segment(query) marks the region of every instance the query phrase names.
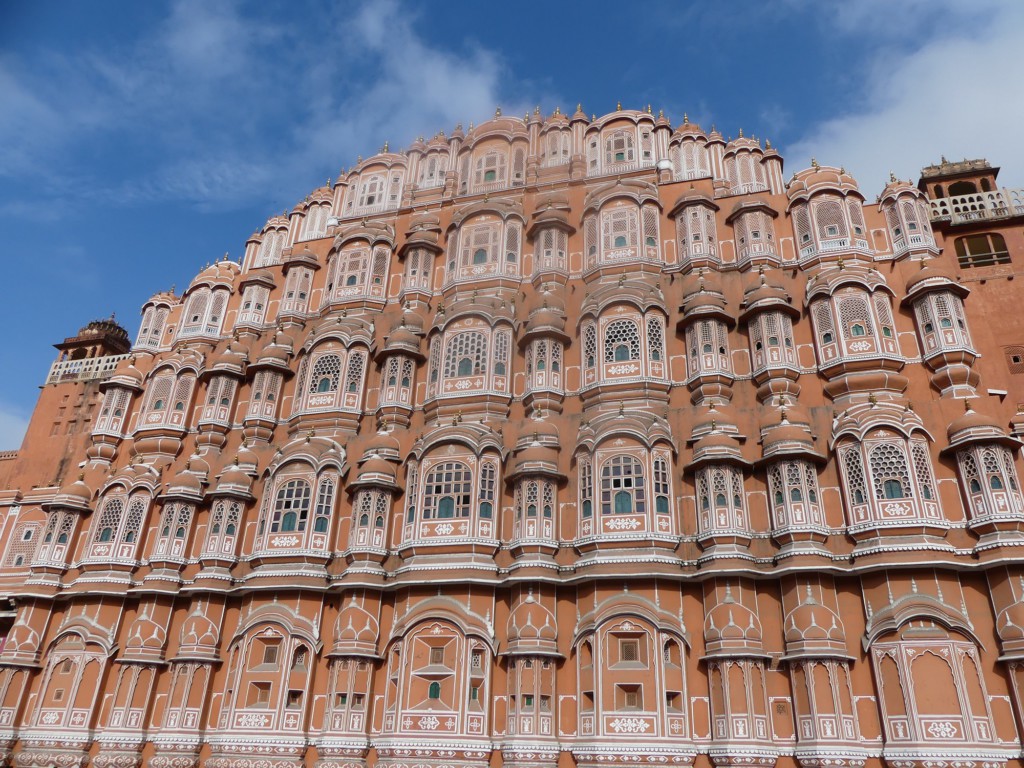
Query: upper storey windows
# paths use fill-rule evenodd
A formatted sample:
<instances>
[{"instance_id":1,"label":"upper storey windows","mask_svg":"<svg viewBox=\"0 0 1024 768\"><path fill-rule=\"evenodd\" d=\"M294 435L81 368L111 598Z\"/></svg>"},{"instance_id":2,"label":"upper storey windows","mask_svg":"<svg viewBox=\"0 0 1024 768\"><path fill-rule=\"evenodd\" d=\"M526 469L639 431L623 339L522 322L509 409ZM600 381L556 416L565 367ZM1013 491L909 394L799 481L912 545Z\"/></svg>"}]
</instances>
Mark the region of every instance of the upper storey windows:
<instances>
[{"instance_id":1,"label":"upper storey windows","mask_svg":"<svg viewBox=\"0 0 1024 768\"><path fill-rule=\"evenodd\" d=\"M525 172L527 148L525 144L519 143L512 144L490 141L485 144L476 146L472 151L465 152L461 155L459 194L476 194L520 186L525 183Z\"/></svg>"},{"instance_id":2,"label":"upper storey windows","mask_svg":"<svg viewBox=\"0 0 1024 768\"><path fill-rule=\"evenodd\" d=\"M541 167L550 167L562 165L569 163L571 154L571 134L569 130L553 129L544 134L541 139Z\"/></svg>"},{"instance_id":3,"label":"upper storey windows","mask_svg":"<svg viewBox=\"0 0 1024 768\"><path fill-rule=\"evenodd\" d=\"M188 295L177 332L177 339L189 338L199 336L214 337L219 337L229 294L227 289L210 289L206 287L200 287Z\"/></svg>"},{"instance_id":4,"label":"upper storey windows","mask_svg":"<svg viewBox=\"0 0 1024 768\"><path fill-rule=\"evenodd\" d=\"M585 270L592 271L607 266L640 261L657 263L661 261L658 226L659 208L652 202L639 203L628 199L613 202L587 214L584 219L584 258Z\"/></svg>"},{"instance_id":5,"label":"upper storey windows","mask_svg":"<svg viewBox=\"0 0 1024 768\"><path fill-rule=\"evenodd\" d=\"M887 527L927 524L946 527L937 495L927 442L921 436L909 438L888 430L876 430L861 441L845 441L837 450L850 518L849 522L851 535Z\"/></svg>"},{"instance_id":6,"label":"upper storey windows","mask_svg":"<svg viewBox=\"0 0 1024 768\"><path fill-rule=\"evenodd\" d=\"M325 295L325 304L343 302L348 300L369 298L384 300L388 265L390 258L390 249L384 245L372 246L365 242L360 241L347 245L332 257L330 265Z\"/></svg>"},{"instance_id":7,"label":"upper storey windows","mask_svg":"<svg viewBox=\"0 0 1024 768\"><path fill-rule=\"evenodd\" d=\"M645 124L624 126L620 124L616 127L608 128L601 132L593 132L586 137L587 167L588 175L592 176L626 172L652 166L654 162L653 141L653 126Z\"/></svg>"},{"instance_id":8,"label":"upper storey windows","mask_svg":"<svg viewBox=\"0 0 1024 768\"><path fill-rule=\"evenodd\" d=\"M444 185L445 181L447 162L447 154L439 152L432 152L421 158L417 180L417 187L421 189L430 189Z\"/></svg>"},{"instance_id":9,"label":"upper storey windows","mask_svg":"<svg viewBox=\"0 0 1024 768\"><path fill-rule=\"evenodd\" d=\"M515 218L502 219L495 215L486 214L472 217L458 229L454 248L449 248L446 285L462 282L485 280L507 276L519 277L521 268L522 222Z\"/></svg>"},{"instance_id":10,"label":"upper storey windows","mask_svg":"<svg viewBox=\"0 0 1024 768\"><path fill-rule=\"evenodd\" d=\"M459 396L483 391L505 394L509 393L511 380L510 361L512 337L510 328L500 326L491 328L479 320L470 320L456 324L431 340L427 398L450 396Z\"/></svg>"},{"instance_id":11,"label":"upper storey windows","mask_svg":"<svg viewBox=\"0 0 1024 768\"><path fill-rule=\"evenodd\" d=\"M166 369L156 374L148 383L137 429L168 427L184 429L188 424L188 411L191 401L196 379L192 373L184 373L180 375Z\"/></svg>"},{"instance_id":12,"label":"upper storey windows","mask_svg":"<svg viewBox=\"0 0 1024 768\"><path fill-rule=\"evenodd\" d=\"M299 389L295 400L297 412L312 412L345 410L358 411L361 407L368 352L362 346L349 349L339 347L331 342L305 358L301 366L298 384Z\"/></svg>"},{"instance_id":13,"label":"upper storey windows","mask_svg":"<svg viewBox=\"0 0 1024 768\"><path fill-rule=\"evenodd\" d=\"M586 320L582 327L584 385L606 384L643 378L665 379L667 375L665 343L665 316L656 310L642 313L621 308L619 313L611 313L596 320Z\"/></svg>"},{"instance_id":14,"label":"upper storey windows","mask_svg":"<svg viewBox=\"0 0 1024 768\"><path fill-rule=\"evenodd\" d=\"M710 177L711 173L709 156L706 145L693 140L685 140L671 147L670 158L672 162L674 177L677 180L703 178Z\"/></svg>"},{"instance_id":15,"label":"upper storey windows","mask_svg":"<svg viewBox=\"0 0 1024 768\"><path fill-rule=\"evenodd\" d=\"M696 199L691 202L684 203L682 208L677 207L673 212L676 222L676 232L680 264L685 271L701 267L715 266L720 265L715 214L717 207L710 200Z\"/></svg>"},{"instance_id":16,"label":"upper storey windows","mask_svg":"<svg viewBox=\"0 0 1024 768\"><path fill-rule=\"evenodd\" d=\"M866 357L885 357L901 360L889 295L881 291L869 292L862 287L850 286L838 290L829 298L817 298L811 304L811 313L818 343L819 363L824 369L842 361Z\"/></svg>"},{"instance_id":17,"label":"upper storey windows","mask_svg":"<svg viewBox=\"0 0 1024 768\"><path fill-rule=\"evenodd\" d=\"M326 237L328 223L331 216L331 204L327 202L310 205L307 209L303 220L300 240L311 240Z\"/></svg>"},{"instance_id":18,"label":"upper storey windows","mask_svg":"<svg viewBox=\"0 0 1024 768\"><path fill-rule=\"evenodd\" d=\"M389 170L378 169L374 171L365 171L351 183L347 193L344 210L346 216L354 216L370 214L397 209L401 202L402 190L404 179L404 168L393 168Z\"/></svg>"},{"instance_id":19,"label":"upper storey windows","mask_svg":"<svg viewBox=\"0 0 1024 768\"><path fill-rule=\"evenodd\" d=\"M163 305L150 305L145 308L140 329L135 346L137 348L155 349L160 347L170 307Z\"/></svg>"},{"instance_id":20,"label":"upper storey windows","mask_svg":"<svg viewBox=\"0 0 1024 768\"><path fill-rule=\"evenodd\" d=\"M837 194L819 194L806 203L795 205L792 214L801 260L823 253L847 250L868 250L867 232L860 200L852 196L845 198Z\"/></svg>"},{"instance_id":21,"label":"upper storey windows","mask_svg":"<svg viewBox=\"0 0 1024 768\"><path fill-rule=\"evenodd\" d=\"M733 223L738 262L741 269L760 264L778 264L779 259L774 230L773 219L775 212L765 207L759 207L743 211L730 218Z\"/></svg>"},{"instance_id":22,"label":"upper storey windows","mask_svg":"<svg viewBox=\"0 0 1024 768\"><path fill-rule=\"evenodd\" d=\"M740 151L726 157L724 161L725 174L728 181L730 194L746 194L767 191L769 186L765 169L761 162L761 154L750 151Z\"/></svg>"},{"instance_id":23,"label":"upper storey windows","mask_svg":"<svg viewBox=\"0 0 1024 768\"><path fill-rule=\"evenodd\" d=\"M288 234L286 226L270 228L265 230L260 241L253 266L257 268L275 265L280 263L283 250L288 244Z\"/></svg>"}]
</instances>

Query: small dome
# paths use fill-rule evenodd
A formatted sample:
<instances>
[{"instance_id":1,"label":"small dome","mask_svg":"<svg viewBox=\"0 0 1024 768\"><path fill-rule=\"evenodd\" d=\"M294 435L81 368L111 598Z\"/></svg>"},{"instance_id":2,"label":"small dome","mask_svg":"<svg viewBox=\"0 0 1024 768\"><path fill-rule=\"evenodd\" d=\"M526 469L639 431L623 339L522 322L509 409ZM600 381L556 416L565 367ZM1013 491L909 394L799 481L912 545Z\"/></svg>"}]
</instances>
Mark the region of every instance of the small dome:
<instances>
[{"instance_id":1,"label":"small dome","mask_svg":"<svg viewBox=\"0 0 1024 768\"><path fill-rule=\"evenodd\" d=\"M683 123L678 126L672 135L670 141L674 142L685 137L698 137L708 139L699 124L689 122L688 115L684 114L684 118Z\"/></svg>"},{"instance_id":2,"label":"small dome","mask_svg":"<svg viewBox=\"0 0 1024 768\"><path fill-rule=\"evenodd\" d=\"M761 153L762 149L759 141L752 137L744 137L741 130L740 136L728 142L726 149L726 153L744 150L749 150Z\"/></svg>"},{"instance_id":3,"label":"small dome","mask_svg":"<svg viewBox=\"0 0 1024 768\"><path fill-rule=\"evenodd\" d=\"M821 166L814 162L811 167L803 170L795 174L787 186L787 193L791 201L798 199L805 199L815 193L825 191L833 191L843 195L850 193L860 194L856 180L842 168L826 166Z\"/></svg>"},{"instance_id":4,"label":"small dome","mask_svg":"<svg viewBox=\"0 0 1024 768\"><path fill-rule=\"evenodd\" d=\"M164 647L166 640L166 629L149 617L147 613L142 612L130 626L124 654L126 658L162 660Z\"/></svg>"},{"instance_id":5,"label":"small dome","mask_svg":"<svg viewBox=\"0 0 1024 768\"><path fill-rule=\"evenodd\" d=\"M966 412L951 422L947 429L949 444L946 450L970 443L990 442L1009 443L1017 447L1018 441L1008 436L995 419L973 410L969 400L965 400Z\"/></svg>"},{"instance_id":6,"label":"small dome","mask_svg":"<svg viewBox=\"0 0 1024 768\"><path fill-rule=\"evenodd\" d=\"M708 612L704 627L704 636L707 649L709 655L727 655L739 653L751 653L759 655L763 653L761 624L754 612L734 599L728 590L725 598Z\"/></svg>"},{"instance_id":7,"label":"small dome","mask_svg":"<svg viewBox=\"0 0 1024 768\"><path fill-rule=\"evenodd\" d=\"M931 264L931 260L923 260L920 269L908 279L905 288L908 300L931 290L951 290L962 297L969 293L968 289L960 284L952 272L940 266Z\"/></svg>"},{"instance_id":8,"label":"small dome","mask_svg":"<svg viewBox=\"0 0 1024 768\"><path fill-rule=\"evenodd\" d=\"M557 621L549 609L536 600L531 593L518 604L511 614L508 621L507 644L508 652L512 654L526 654L530 653L557 654Z\"/></svg>"},{"instance_id":9,"label":"small dome","mask_svg":"<svg viewBox=\"0 0 1024 768\"><path fill-rule=\"evenodd\" d=\"M909 194L915 198L924 197L920 190L910 181L900 180L890 173L890 180L879 197L879 202L884 203L903 195Z\"/></svg>"},{"instance_id":10,"label":"small dome","mask_svg":"<svg viewBox=\"0 0 1024 768\"><path fill-rule=\"evenodd\" d=\"M243 471L236 465L231 465L219 476L215 491L219 494L238 495L246 496L250 494L252 483L252 477Z\"/></svg>"},{"instance_id":11,"label":"small dome","mask_svg":"<svg viewBox=\"0 0 1024 768\"><path fill-rule=\"evenodd\" d=\"M77 337L81 339L88 338L99 338L112 336L128 345L129 339L127 331L111 316L109 319L100 319L91 321L85 326L79 329Z\"/></svg>"},{"instance_id":12,"label":"small dome","mask_svg":"<svg viewBox=\"0 0 1024 768\"><path fill-rule=\"evenodd\" d=\"M1017 601L998 613L996 624L997 633L1004 644L1011 643L1024 648L1024 602Z\"/></svg>"},{"instance_id":13,"label":"small dome","mask_svg":"<svg viewBox=\"0 0 1024 768\"><path fill-rule=\"evenodd\" d=\"M330 650L331 655L351 655L377 657L376 645L379 634L379 625L376 619L358 604L354 598L341 610L335 623L334 644Z\"/></svg>"},{"instance_id":14,"label":"small dome","mask_svg":"<svg viewBox=\"0 0 1024 768\"><path fill-rule=\"evenodd\" d=\"M190 284L189 290L199 285L213 285L230 286L240 269L239 265L229 260L222 260L208 266L195 277Z\"/></svg>"},{"instance_id":15,"label":"small dome","mask_svg":"<svg viewBox=\"0 0 1024 768\"><path fill-rule=\"evenodd\" d=\"M168 495L187 497L191 499L201 499L203 495L203 484L197 475L187 469L174 476L167 484L167 491Z\"/></svg>"},{"instance_id":16,"label":"small dome","mask_svg":"<svg viewBox=\"0 0 1024 768\"><path fill-rule=\"evenodd\" d=\"M358 478L361 482L371 478L379 478L391 481L396 481L396 473L393 465L388 461L378 456L374 456L365 460L361 465L358 472Z\"/></svg>"},{"instance_id":17,"label":"small dome","mask_svg":"<svg viewBox=\"0 0 1024 768\"><path fill-rule=\"evenodd\" d=\"M840 617L833 611L809 598L806 602L802 603L787 616L784 623L784 635L789 654L814 653L838 653L846 656L845 631Z\"/></svg>"},{"instance_id":18,"label":"small dome","mask_svg":"<svg viewBox=\"0 0 1024 768\"><path fill-rule=\"evenodd\" d=\"M75 481L60 488L58 492L49 506L54 507L63 507L87 511L94 492L84 483L84 475L80 474Z\"/></svg>"},{"instance_id":19,"label":"small dome","mask_svg":"<svg viewBox=\"0 0 1024 768\"><path fill-rule=\"evenodd\" d=\"M364 449L364 458L368 458L375 455L379 456L399 458L401 454L401 446L399 441L392 432L386 431L378 431L368 440Z\"/></svg>"},{"instance_id":20,"label":"small dome","mask_svg":"<svg viewBox=\"0 0 1024 768\"><path fill-rule=\"evenodd\" d=\"M213 621L206 617L201 606L197 604L194 610L183 622L179 638L179 644L178 655L184 657L217 658L218 653L219 631Z\"/></svg>"}]
</instances>

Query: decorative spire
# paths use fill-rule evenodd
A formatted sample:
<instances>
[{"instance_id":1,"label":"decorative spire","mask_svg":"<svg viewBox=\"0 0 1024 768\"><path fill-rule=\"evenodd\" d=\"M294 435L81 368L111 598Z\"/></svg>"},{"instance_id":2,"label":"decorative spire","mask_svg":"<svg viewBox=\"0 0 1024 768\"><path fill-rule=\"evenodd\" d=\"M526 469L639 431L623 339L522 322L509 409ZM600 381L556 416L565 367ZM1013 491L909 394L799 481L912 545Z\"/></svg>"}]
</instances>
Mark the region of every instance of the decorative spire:
<instances>
[{"instance_id":1,"label":"decorative spire","mask_svg":"<svg viewBox=\"0 0 1024 768\"><path fill-rule=\"evenodd\" d=\"M816 170L821 168L818 162L815 157L811 157L811 163L812 167Z\"/></svg>"},{"instance_id":2,"label":"decorative spire","mask_svg":"<svg viewBox=\"0 0 1024 768\"><path fill-rule=\"evenodd\" d=\"M622 105L621 101L618 101L617 104L617 111L621 111L622 109Z\"/></svg>"},{"instance_id":3,"label":"decorative spire","mask_svg":"<svg viewBox=\"0 0 1024 768\"><path fill-rule=\"evenodd\" d=\"M502 116L502 111L500 106L497 106L493 117L497 118Z\"/></svg>"}]
</instances>

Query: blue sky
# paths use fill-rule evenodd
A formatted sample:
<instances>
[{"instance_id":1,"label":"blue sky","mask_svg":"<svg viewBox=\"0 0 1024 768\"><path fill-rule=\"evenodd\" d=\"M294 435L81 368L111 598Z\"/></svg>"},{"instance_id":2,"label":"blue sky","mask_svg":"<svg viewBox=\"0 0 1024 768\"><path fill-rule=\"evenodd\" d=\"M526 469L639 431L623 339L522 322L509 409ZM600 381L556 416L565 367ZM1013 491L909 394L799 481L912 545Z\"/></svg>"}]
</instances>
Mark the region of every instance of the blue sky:
<instances>
[{"instance_id":1,"label":"blue sky","mask_svg":"<svg viewBox=\"0 0 1024 768\"><path fill-rule=\"evenodd\" d=\"M515 115L539 104L545 113L581 102L588 114L651 105L677 123L684 113L733 137L739 129L772 140L786 158L786 175L817 160L850 168L870 200L881 190L889 170L913 179L922 165L947 157L985 156L1002 167L1005 186L1022 186L1024 153L1017 135L1024 118L1017 63L1024 38L1024 2L908 0L676 2L406 2L236 2L222 1L44 3L7 1L0 6L0 212L7 279L0 314L9 339L0 352L0 449L17 447L54 352L51 346L91 319L115 313L135 337L139 307L152 292L186 284L205 263L226 252L237 258L248 235L270 216L292 206L312 189L388 141L392 147L492 115L496 105Z\"/></svg>"}]
</instances>

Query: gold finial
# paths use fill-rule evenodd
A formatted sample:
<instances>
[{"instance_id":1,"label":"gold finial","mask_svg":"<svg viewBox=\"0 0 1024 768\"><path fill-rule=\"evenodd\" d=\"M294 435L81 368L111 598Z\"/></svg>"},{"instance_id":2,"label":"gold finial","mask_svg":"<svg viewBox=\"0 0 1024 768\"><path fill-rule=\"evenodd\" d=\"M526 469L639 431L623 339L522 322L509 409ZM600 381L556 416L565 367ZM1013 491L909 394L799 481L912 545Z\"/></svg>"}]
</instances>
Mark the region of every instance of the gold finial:
<instances>
[{"instance_id":1,"label":"gold finial","mask_svg":"<svg viewBox=\"0 0 1024 768\"><path fill-rule=\"evenodd\" d=\"M684 124L689 124L688 113L684 112Z\"/></svg>"},{"instance_id":2,"label":"gold finial","mask_svg":"<svg viewBox=\"0 0 1024 768\"><path fill-rule=\"evenodd\" d=\"M495 118L501 117L502 113L500 106L497 106L494 115Z\"/></svg>"},{"instance_id":3,"label":"gold finial","mask_svg":"<svg viewBox=\"0 0 1024 768\"><path fill-rule=\"evenodd\" d=\"M622 110L622 106L621 101L618 101L617 104L617 111L621 111Z\"/></svg>"},{"instance_id":4,"label":"gold finial","mask_svg":"<svg viewBox=\"0 0 1024 768\"><path fill-rule=\"evenodd\" d=\"M78 474L78 478L77 478L79 482L83 482L84 481L85 473L81 472Z\"/></svg>"},{"instance_id":5,"label":"gold finial","mask_svg":"<svg viewBox=\"0 0 1024 768\"><path fill-rule=\"evenodd\" d=\"M315 431L312 427L307 431L305 443L309 443L311 440L315 435Z\"/></svg>"},{"instance_id":6,"label":"gold finial","mask_svg":"<svg viewBox=\"0 0 1024 768\"><path fill-rule=\"evenodd\" d=\"M653 106L649 103L647 106L647 110L646 110L648 114L653 114L652 107Z\"/></svg>"},{"instance_id":7,"label":"gold finial","mask_svg":"<svg viewBox=\"0 0 1024 768\"><path fill-rule=\"evenodd\" d=\"M811 164L814 169L820 169L820 165L816 159L816 158L812 157L811 160Z\"/></svg>"},{"instance_id":8,"label":"gold finial","mask_svg":"<svg viewBox=\"0 0 1024 768\"><path fill-rule=\"evenodd\" d=\"M738 138L744 138L744 133L742 128L740 128L738 134Z\"/></svg>"},{"instance_id":9,"label":"gold finial","mask_svg":"<svg viewBox=\"0 0 1024 768\"><path fill-rule=\"evenodd\" d=\"M840 271L844 270L845 264L843 257L840 255L837 260L837 264L838 268Z\"/></svg>"},{"instance_id":10,"label":"gold finial","mask_svg":"<svg viewBox=\"0 0 1024 768\"><path fill-rule=\"evenodd\" d=\"M592 122L596 121L596 114L592 114L591 120Z\"/></svg>"},{"instance_id":11,"label":"gold finial","mask_svg":"<svg viewBox=\"0 0 1024 768\"><path fill-rule=\"evenodd\" d=\"M868 402L873 406L877 405L878 400L875 394L871 393L868 398Z\"/></svg>"},{"instance_id":12,"label":"gold finial","mask_svg":"<svg viewBox=\"0 0 1024 768\"><path fill-rule=\"evenodd\" d=\"M473 131L474 129L474 125L473 121L470 121L469 126L469 131Z\"/></svg>"},{"instance_id":13,"label":"gold finial","mask_svg":"<svg viewBox=\"0 0 1024 768\"><path fill-rule=\"evenodd\" d=\"M965 398L964 403L965 412L971 412L972 410L971 402L969 398ZM1019 410L1020 406L1018 406Z\"/></svg>"},{"instance_id":14,"label":"gold finial","mask_svg":"<svg viewBox=\"0 0 1024 768\"><path fill-rule=\"evenodd\" d=\"M540 113L540 106L538 105L536 106L535 107L534 114L537 115L541 114Z\"/></svg>"},{"instance_id":15,"label":"gold finial","mask_svg":"<svg viewBox=\"0 0 1024 768\"><path fill-rule=\"evenodd\" d=\"M384 153L388 153L389 151L389 142L387 141L386 140L382 148L382 152Z\"/></svg>"},{"instance_id":16,"label":"gold finial","mask_svg":"<svg viewBox=\"0 0 1024 768\"><path fill-rule=\"evenodd\" d=\"M889 179L891 183L897 181L897 179L893 171L890 170L889 175Z\"/></svg>"},{"instance_id":17,"label":"gold finial","mask_svg":"<svg viewBox=\"0 0 1024 768\"><path fill-rule=\"evenodd\" d=\"M765 148L768 149L772 149L770 139L765 138Z\"/></svg>"},{"instance_id":18,"label":"gold finial","mask_svg":"<svg viewBox=\"0 0 1024 768\"><path fill-rule=\"evenodd\" d=\"M624 416L624 403L620 401L619 410L619 417Z\"/></svg>"},{"instance_id":19,"label":"gold finial","mask_svg":"<svg viewBox=\"0 0 1024 768\"><path fill-rule=\"evenodd\" d=\"M556 106L554 113L556 116L561 115L560 107Z\"/></svg>"},{"instance_id":20,"label":"gold finial","mask_svg":"<svg viewBox=\"0 0 1024 768\"><path fill-rule=\"evenodd\" d=\"M357 155L357 164L362 162L363 159L361 155Z\"/></svg>"},{"instance_id":21,"label":"gold finial","mask_svg":"<svg viewBox=\"0 0 1024 768\"><path fill-rule=\"evenodd\" d=\"M529 120L529 112L528 112L524 114L524 118L523 119L524 123L528 122Z\"/></svg>"},{"instance_id":22,"label":"gold finial","mask_svg":"<svg viewBox=\"0 0 1024 768\"><path fill-rule=\"evenodd\" d=\"M579 102L578 102L576 111L578 112L582 112L582 104Z\"/></svg>"}]
</instances>

